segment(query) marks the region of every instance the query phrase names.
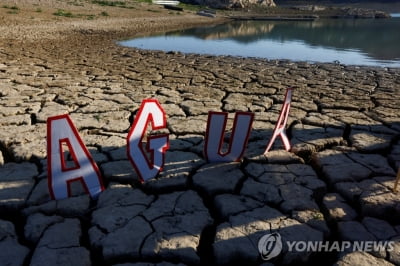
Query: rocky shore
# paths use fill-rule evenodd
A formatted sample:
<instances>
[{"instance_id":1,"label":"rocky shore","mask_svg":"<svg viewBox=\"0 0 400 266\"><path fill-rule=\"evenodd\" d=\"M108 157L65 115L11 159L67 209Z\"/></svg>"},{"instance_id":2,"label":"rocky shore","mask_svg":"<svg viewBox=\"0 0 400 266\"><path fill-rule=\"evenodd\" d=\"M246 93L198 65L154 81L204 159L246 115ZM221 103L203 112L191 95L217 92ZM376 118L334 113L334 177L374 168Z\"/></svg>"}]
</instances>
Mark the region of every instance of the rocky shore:
<instances>
[{"instance_id":1,"label":"rocky shore","mask_svg":"<svg viewBox=\"0 0 400 266\"><path fill-rule=\"evenodd\" d=\"M400 265L400 194L391 191L400 165L400 68L379 68L228 57L221 57L139 50L118 46L115 40L154 31L183 28L196 24L214 23L219 20L196 16L190 12L171 14L161 8L146 4L132 4L135 8L106 7L81 1L82 6L59 1L25 1L18 4L19 19L8 12L17 9L1 8L0 32L0 265L152 265L195 264L212 265L243 263L250 265L310 264L339 265ZM58 201L50 199L47 183L46 122L48 116L70 114L84 142L100 169L106 189L96 201L90 198L79 185L72 187L74 197ZM156 179L141 184L126 155L126 137L142 100L155 97L166 111L170 143L164 169ZM204 160L203 149L208 111L226 111L231 119L236 111L254 111L255 118L248 146L242 162L213 164ZM285 244L281 253L269 261L262 260L257 247L260 238L269 232L278 232L284 241L350 241L391 241L393 248L374 252L354 251L352 246L343 251L317 252L302 250L290 251ZM287 87L295 87L288 125L288 135L293 146L290 152L283 151L278 140L266 156L261 155L270 139ZM54 17L53 13L60 9L69 10L75 17ZM76 14L97 14L90 20ZM99 16L100 12L107 12L107 17Z\"/></svg>"}]
</instances>

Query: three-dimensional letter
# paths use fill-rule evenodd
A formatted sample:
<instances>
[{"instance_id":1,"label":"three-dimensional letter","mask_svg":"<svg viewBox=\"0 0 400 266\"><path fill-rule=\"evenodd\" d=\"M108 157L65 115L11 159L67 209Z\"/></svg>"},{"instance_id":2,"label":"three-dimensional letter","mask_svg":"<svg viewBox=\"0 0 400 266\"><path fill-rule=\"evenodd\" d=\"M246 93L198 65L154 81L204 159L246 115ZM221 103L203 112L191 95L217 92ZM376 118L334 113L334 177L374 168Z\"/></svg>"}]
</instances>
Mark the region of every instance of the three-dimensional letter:
<instances>
[{"instance_id":1,"label":"three-dimensional letter","mask_svg":"<svg viewBox=\"0 0 400 266\"><path fill-rule=\"evenodd\" d=\"M281 139L286 151L290 150L291 146L290 142L286 134L286 126L290 108L293 88L288 88L286 92L285 99L277 122L274 129L273 134L270 140L264 153L264 156L269 151L277 136L279 135Z\"/></svg>"},{"instance_id":2,"label":"three-dimensional letter","mask_svg":"<svg viewBox=\"0 0 400 266\"><path fill-rule=\"evenodd\" d=\"M127 147L128 157L133 166L136 170L142 182L155 177L162 169L164 163L166 150L169 148L169 138L168 134L164 134L156 136L147 137L146 153L144 149L143 142L148 124L151 123L152 130L154 130L166 128L166 116L164 110L156 99L145 99L142 103L127 138ZM150 154L150 161L147 155L147 153Z\"/></svg>"},{"instance_id":3,"label":"three-dimensional letter","mask_svg":"<svg viewBox=\"0 0 400 266\"><path fill-rule=\"evenodd\" d=\"M73 123L68 114L57 116L49 117L47 121L47 144L48 180L48 184L50 195L53 199L62 199L71 196L70 186L72 182L79 181L81 182L85 190L92 198L96 198L104 189L100 172L98 168L79 135ZM67 161L65 154L69 152L72 161Z\"/></svg>"},{"instance_id":4,"label":"three-dimensional letter","mask_svg":"<svg viewBox=\"0 0 400 266\"><path fill-rule=\"evenodd\" d=\"M229 146L226 152L222 152L222 148L224 140L224 131L226 127L228 113L222 112L209 112L205 141L204 153L207 160L211 162L224 162L239 161L243 155L249 136L254 116L254 113L244 112L236 112L232 132L229 143Z\"/></svg>"}]
</instances>

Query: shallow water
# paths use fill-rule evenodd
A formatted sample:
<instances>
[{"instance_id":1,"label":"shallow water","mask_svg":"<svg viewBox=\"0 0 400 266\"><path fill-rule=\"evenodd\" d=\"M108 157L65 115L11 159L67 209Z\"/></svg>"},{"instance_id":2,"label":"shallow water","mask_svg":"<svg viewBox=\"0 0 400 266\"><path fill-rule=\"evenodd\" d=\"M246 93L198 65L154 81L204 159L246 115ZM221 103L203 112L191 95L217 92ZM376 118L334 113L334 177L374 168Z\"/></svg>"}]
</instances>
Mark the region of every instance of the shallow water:
<instances>
[{"instance_id":1,"label":"shallow water","mask_svg":"<svg viewBox=\"0 0 400 266\"><path fill-rule=\"evenodd\" d=\"M257 57L269 59L285 59L297 61L322 62L333 62L351 65L363 65L393 67L400 67L400 51L399 47L400 39L400 14L393 14L393 18L389 19L320 19L313 21L238 21L215 26L199 27L186 30L169 32L160 35L150 36L120 42L121 45L144 49L216 55L227 55L247 57Z\"/></svg>"}]
</instances>

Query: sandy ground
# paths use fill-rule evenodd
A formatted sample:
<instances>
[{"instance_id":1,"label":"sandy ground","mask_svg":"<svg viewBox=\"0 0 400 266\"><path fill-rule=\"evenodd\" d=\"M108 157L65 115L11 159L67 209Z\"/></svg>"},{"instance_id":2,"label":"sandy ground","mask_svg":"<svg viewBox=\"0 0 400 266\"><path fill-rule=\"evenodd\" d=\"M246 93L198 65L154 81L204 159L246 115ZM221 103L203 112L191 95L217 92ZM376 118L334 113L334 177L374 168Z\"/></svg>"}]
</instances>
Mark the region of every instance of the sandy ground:
<instances>
[{"instance_id":1,"label":"sandy ground","mask_svg":"<svg viewBox=\"0 0 400 266\"><path fill-rule=\"evenodd\" d=\"M160 6L147 3L128 0L121 6L102 5L86 0L61 1L51 0L40 0L8 1L1 1L0 10L0 41L3 47L21 40L24 43L62 40L68 37L68 44L74 40L74 36L86 37L95 35L104 40L112 40L144 34L172 29L188 27L199 24L216 23L224 18L212 19L196 15L194 11L186 11L180 12L168 10ZM110 3L113 1L102 1Z\"/></svg>"}]
</instances>

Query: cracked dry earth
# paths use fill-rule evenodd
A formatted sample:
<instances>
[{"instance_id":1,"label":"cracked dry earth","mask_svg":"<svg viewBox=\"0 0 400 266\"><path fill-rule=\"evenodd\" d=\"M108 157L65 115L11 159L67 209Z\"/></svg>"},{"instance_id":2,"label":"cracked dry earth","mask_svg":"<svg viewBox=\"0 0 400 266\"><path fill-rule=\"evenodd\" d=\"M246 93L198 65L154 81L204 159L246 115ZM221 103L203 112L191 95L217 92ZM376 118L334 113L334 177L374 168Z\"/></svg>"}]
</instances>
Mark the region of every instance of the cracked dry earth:
<instances>
[{"instance_id":1,"label":"cracked dry earth","mask_svg":"<svg viewBox=\"0 0 400 266\"><path fill-rule=\"evenodd\" d=\"M85 36L80 40L60 42L17 44L13 47L4 46L0 52L0 265L66 265L233 264L290 264L385 265L400 264L400 193L393 193L392 189L400 161L400 69L371 68L328 64L315 64L145 51L127 48ZM46 139L46 120L49 116L69 113L84 142L100 168L106 187L97 200L93 200L77 185L72 185L73 197L58 201L50 200L47 184ZM147 98L157 98L166 112L170 144L164 169L157 178L141 185L126 155L126 136L141 102ZM202 155L207 116L209 110L229 112L231 120L235 111L250 111L256 113L253 128L243 161L236 163L207 163ZM281 255L268 262L262 261L257 248L258 239L269 232L279 232L283 240L337 241L388 240L395 241L394 249L380 252L289 252L285 243ZM291 152L284 151L278 140L268 156L261 156L270 137L283 101L285 91L288 86L295 86L287 131L293 147Z\"/></svg>"}]
</instances>

